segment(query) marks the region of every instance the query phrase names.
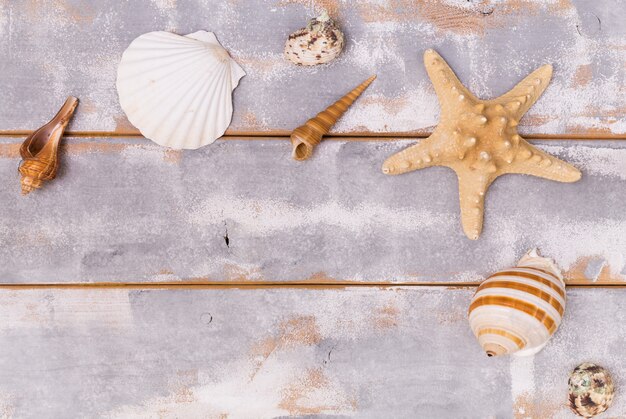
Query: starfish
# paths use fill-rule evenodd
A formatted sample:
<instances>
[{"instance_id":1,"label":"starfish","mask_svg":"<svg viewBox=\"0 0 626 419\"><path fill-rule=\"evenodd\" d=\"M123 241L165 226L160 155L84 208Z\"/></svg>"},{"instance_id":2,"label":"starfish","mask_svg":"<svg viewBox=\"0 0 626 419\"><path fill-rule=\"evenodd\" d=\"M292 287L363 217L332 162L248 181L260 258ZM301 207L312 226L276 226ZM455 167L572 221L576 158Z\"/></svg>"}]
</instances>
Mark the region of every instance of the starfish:
<instances>
[{"instance_id":1,"label":"starfish","mask_svg":"<svg viewBox=\"0 0 626 419\"><path fill-rule=\"evenodd\" d=\"M485 194L488 188L497 177L506 174L526 174L561 182L577 182L581 177L581 172L571 165L536 148L520 137L517 131L519 120L537 100L546 88L552 75L552 65L544 65L533 72L506 94L492 100L480 100L464 87L442 57L431 48L424 52L425 67L437 94L441 109L440 123L429 137L387 159L383 165L383 173L395 175L433 166L446 166L455 171L458 177L461 215L463 230L468 238L476 241L482 230Z\"/></svg>"}]
</instances>

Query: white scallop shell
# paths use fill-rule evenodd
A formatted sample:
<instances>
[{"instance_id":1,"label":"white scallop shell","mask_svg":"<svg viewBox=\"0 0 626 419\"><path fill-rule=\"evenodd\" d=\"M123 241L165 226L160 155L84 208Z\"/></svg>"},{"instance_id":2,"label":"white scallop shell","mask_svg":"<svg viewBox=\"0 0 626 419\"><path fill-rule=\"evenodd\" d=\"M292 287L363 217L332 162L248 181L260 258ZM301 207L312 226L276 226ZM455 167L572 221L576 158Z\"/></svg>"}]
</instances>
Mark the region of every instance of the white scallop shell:
<instances>
[{"instance_id":1,"label":"white scallop shell","mask_svg":"<svg viewBox=\"0 0 626 419\"><path fill-rule=\"evenodd\" d=\"M564 313L566 301L565 285L558 267L549 259L540 257L533 249L519 261L518 266L495 273L481 283L472 299L469 311L469 322L472 330L482 347L489 356L508 354L523 356L534 354L541 350L560 325Z\"/></svg>"},{"instance_id":2,"label":"white scallop shell","mask_svg":"<svg viewBox=\"0 0 626 419\"><path fill-rule=\"evenodd\" d=\"M195 149L211 143L224 134L232 118L232 92L245 72L229 55L211 32L200 31L184 36L162 31L157 31L144 34L135 39L126 50L118 67L117 86L120 103L130 122L139 129L144 136L163 146L179 149Z\"/></svg>"}]
</instances>

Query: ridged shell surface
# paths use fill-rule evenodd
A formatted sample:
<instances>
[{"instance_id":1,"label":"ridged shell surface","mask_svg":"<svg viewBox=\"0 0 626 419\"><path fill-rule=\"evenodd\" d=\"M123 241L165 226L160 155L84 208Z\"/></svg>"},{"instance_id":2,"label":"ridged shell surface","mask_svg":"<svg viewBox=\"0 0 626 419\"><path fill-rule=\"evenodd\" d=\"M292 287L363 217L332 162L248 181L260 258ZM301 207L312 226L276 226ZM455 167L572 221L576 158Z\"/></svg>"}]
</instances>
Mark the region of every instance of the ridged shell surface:
<instances>
[{"instance_id":1,"label":"ridged shell surface","mask_svg":"<svg viewBox=\"0 0 626 419\"><path fill-rule=\"evenodd\" d=\"M472 299L469 310L469 320L470 326L479 343L489 356L512 354L522 356L534 354L541 350L560 325L564 313L566 302L565 286L559 270L551 260L539 256L535 251L531 251L520 260L518 266L495 273L481 283Z\"/></svg>"},{"instance_id":2,"label":"ridged shell surface","mask_svg":"<svg viewBox=\"0 0 626 419\"><path fill-rule=\"evenodd\" d=\"M595 416L607 410L612 405L614 394L614 385L611 375L603 367L590 363L583 363L575 368L571 374L568 383L570 408L577 414L583 417L588 418Z\"/></svg>"},{"instance_id":3,"label":"ridged shell surface","mask_svg":"<svg viewBox=\"0 0 626 419\"><path fill-rule=\"evenodd\" d=\"M144 34L135 39L126 50L118 67L117 86L120 103L130 122L139 129L144 136L161 145L177 149L195 149L211 143L224 134L232 118L232 92L245 72L229 55L211 32L200 31L184 36L161 31Z\"/></svg>"}]
</instances>

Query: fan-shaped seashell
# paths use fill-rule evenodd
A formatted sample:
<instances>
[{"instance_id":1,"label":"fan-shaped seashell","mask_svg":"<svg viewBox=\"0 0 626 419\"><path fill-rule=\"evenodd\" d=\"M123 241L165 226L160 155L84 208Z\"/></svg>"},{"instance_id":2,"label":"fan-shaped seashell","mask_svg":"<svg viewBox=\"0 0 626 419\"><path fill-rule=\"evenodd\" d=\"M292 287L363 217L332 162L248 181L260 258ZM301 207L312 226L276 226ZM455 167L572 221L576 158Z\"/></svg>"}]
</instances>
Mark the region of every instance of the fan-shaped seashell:
<instances>
[{"instance_id":1,"label":"fan-shaped seashell","mask_svg":"<svg viewBox=\"0 0 626 419\"><path fill-rule=\"evenodd\" d=\"M614 385L610 374L603 367L590 363L583 363L575 368L571 374L568 381L569 395L569 404L571 409L577 414L583 417L588 418L595 416L607 410L612 405L614 394Z\"/></svg>"},{"instance_id":2,"label":"fan-shaped seashell","mask_svg":"<svg viewBox=\"0 0 626 419\"><path fill-rule=\"evenodd\" d=\"M311 19L306 27L299 30L291 34L286 42L284 50L284 57L297 65L303 65L308 66L326 63L337 57L341 52L344 46L344 35L325 11L319 17Z\"/></svg>"},{"instance_id":3,"label":"fan-shaped seashell","mask_svg":"<svg viewBox=\"0 0 626 419\"><path fill-rule=\"evenodd\" d=\"M560 325L564 313L566 301L565 284L559 269L552 260L538 256L536 250L531 250L521 259L516 267L495 273L481 283L472 299L469 311L469 319L470 327L488 356L511 354L522 356L534 354L541 350Z\"/></svg>"},{"instance_id":4,"label":"fan-shaped seashell","mask_svg":"<svg viewBox=\"0 0 626 419\"><path fill-rule=\"evenodd\" d=\"M232 118L232 92L245 72L229 55L211 32L200 31L184 36L158 31L144 34L135 39L124 52L118 68L117 87L120 103L130 122L138 128L144 136L161 145L177 149L195 149L211 143L224 134Z\"/></svg>"},{"instance_id":5,"label":"fan-shaped seashell","mask_svg":"<svg viewBox=\"0 0 626 419\"><path fill-rule=\"evenodd\" d=\"M75 110L78 103L78 99L74 97L69 97L54 118L28 136L22 144L20 148L20 154L23 160L20 165L18 170L21 175L21 183L22 195L26 195L35 189L41 188L42 184L46 181L53 180L56 176L58 165L58 150L61 138Z\"/></svg>"},{"instance_id":6,"label":"fan-shaped seashell","mask_svg":"<svg viewBox=\"0 0 626 419\"><path fill-rule=\"evenodd\" d=\"M323 135L327 134L330 129L371 83L377 77L374 75L369 78L329 107L312 118L305 122L305 124L295 129L292 133L290 137L293 147L293 151L292 155L295 160L307 160L312 154L314 147L321 142Z\"/></svg>"}]
</instances>

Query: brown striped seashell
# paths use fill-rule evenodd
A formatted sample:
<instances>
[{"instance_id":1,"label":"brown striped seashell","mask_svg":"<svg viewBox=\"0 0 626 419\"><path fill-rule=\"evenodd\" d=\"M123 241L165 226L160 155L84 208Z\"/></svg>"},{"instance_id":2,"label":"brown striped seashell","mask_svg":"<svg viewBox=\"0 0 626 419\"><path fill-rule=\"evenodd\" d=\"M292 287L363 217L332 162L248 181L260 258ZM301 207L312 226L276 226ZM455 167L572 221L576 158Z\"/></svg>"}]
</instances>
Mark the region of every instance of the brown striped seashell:
<instances>
[{"instance_id":1,"label":"brown striped seashell","mask_svg":"<svg viewBox=\"0 0 626 419\"><path fill-rule=\"evenodd\" d=\"M558 328L564 315L566 300L565 285L560 270L551 259L540 257L534 249L524 256L515 267L496 272L481 283L472 299L468 314L470 326L479 343L488 356L511 354L522 356L533 355L541 350Z\"/></svg>"},{"instance_id":2,"label":"brown striped seashell","mask_svg":"<svg viewBox=\"0 0 626 419\"><path fill-rule=\"evenodd\" d=\"M26 195L35 189L41 188L43 182L51 180L55 178L58 167L58 148L63 134L75 110L78 103L78 99L74 97L69 97L54 118L28 136L20 148L20 153L23 160L20 165L18 170L21 175L21 183L22 195Z\"/></svg>"},{"instance_id":3,"label":"brown striped seashell","mask_svg":"<svg viewBox=\"0 0 626 419\"><path fill-rule=\"evenodd\" d=\"M293 131L290 138L293 146L293 158L300 161L308 159L312 154L314 147L321 142L322 138L353 103L371 83L377 77L373 75L350 92L321 112Z\"/></svg>"}]
</instances>

